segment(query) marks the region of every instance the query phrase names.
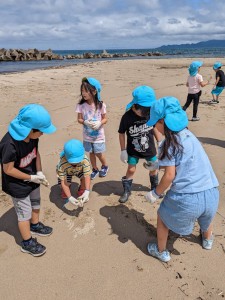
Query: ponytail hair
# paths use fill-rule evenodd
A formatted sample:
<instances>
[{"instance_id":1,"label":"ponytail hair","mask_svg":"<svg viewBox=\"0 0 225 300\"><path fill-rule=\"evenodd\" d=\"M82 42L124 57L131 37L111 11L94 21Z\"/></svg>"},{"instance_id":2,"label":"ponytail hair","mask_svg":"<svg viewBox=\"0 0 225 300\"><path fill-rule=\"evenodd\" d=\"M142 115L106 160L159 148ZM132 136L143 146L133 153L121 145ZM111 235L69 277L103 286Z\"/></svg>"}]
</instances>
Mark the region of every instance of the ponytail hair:
<instances>
[{"instance_id":1,"label":"ponytail hair","mask_svg":"<svg viewBox=\"0 0 225 300\"><path fill-rule=\"evenodd\" d=\"M164 142L162 146L162 150L160 154L159 159L161 160L167 157L170 161L172 158L172 157L178 154L182 154L183 152L183 145L180 144L178 138L178 132L171 131L166 125L164 121L164 130L165 138ZM170 152L169 150L170 148Z\"/></svg>"}]
</instances>

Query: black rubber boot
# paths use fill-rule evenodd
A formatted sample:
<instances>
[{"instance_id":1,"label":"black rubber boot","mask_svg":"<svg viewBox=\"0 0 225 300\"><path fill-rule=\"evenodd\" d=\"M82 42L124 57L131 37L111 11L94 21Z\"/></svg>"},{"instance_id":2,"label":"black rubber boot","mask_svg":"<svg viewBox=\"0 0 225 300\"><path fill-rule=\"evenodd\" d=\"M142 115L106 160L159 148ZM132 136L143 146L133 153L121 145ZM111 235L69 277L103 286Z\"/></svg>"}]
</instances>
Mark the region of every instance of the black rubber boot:
<instances>
[{"instance_id":1,"label":"black rubber boot","mask_svg":"<svg viewBox=\"0 0 225 300\"><path fill-rule=\"evenodd\" d=\"M155 189L157 186L159 182L158 181L158 174L156 175L149 175L150 179L151 186L151 190Z\"/></svg>"},{"instance_id":2,"label":"black rubber boot","mask_svg":"<svg viewBox=\"0 0 225 300\"><path fill-rule=\"evenodd\" d=\"M122 184L124 189L124 193L123 194L120 198L119 201L121 203L123 203L127 202L128 199L131 194L131 190L133 179L126 179L126 176L125 176L123 177L122 178Z\"/></svg>"}]
</instances>

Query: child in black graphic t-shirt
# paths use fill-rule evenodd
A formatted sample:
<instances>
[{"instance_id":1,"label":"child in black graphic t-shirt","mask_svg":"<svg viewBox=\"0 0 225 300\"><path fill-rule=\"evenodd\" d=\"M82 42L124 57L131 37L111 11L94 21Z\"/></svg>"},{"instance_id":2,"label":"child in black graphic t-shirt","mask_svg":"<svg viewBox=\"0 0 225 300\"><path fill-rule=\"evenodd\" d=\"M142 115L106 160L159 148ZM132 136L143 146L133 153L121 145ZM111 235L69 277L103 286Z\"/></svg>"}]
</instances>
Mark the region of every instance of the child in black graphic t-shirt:
<instances>
[{"instance_id":1,"label":"child in black graphic t-shirt","mask_svg":"<svg viewBox=\"0 0 225 300\"><path fill-rule=\"evenodd\" d=\"M119 137L121 149L121 161L128 164L126 175L122 177L122 181L124 192L122 196L120 197L119 202L124 203L127 201L131 193L133 177L136 170L136 165L140 159L145 159L147 163L145 166L148 166L151 186L153 190L158 184L158 163L154 141L154 135L159 142L160 138L160 134L152 127L146 125L149 116L151 104L156 101L155 92L151 87L145 86L139 86L132 92L133 98L132 102L127 105L125 114L122 116L118 132L119 132ZM125 133L127 136L127 144L125 141Z\"/></svg>"},{"instance_id":2,"label":"child in black graphic t-shirt","mask_svg":"<svg viewBox=\"0 0 225 300\"><path fill-rule=\"evenodd\" d=\"M2 190L11 196L17 214L19 230L23 239L21 247L21 251L27 253L37 256L43 255L46 251L45 247L38 243L36 239L32 238L31 233L46 236L52 234L52 228L45 225L39 222L40 204L40 183L47 182L45 176L42 171L40 155L38 149L38 145L39 137L45 133L50 134L56 130L55 126L51 123L51 119L49 113L43 106L35 104L30 104L25 106L20 110L18 115L10 124L7 132L0 142L0 156L2 175Z\"/></svg>"}]
</instances>

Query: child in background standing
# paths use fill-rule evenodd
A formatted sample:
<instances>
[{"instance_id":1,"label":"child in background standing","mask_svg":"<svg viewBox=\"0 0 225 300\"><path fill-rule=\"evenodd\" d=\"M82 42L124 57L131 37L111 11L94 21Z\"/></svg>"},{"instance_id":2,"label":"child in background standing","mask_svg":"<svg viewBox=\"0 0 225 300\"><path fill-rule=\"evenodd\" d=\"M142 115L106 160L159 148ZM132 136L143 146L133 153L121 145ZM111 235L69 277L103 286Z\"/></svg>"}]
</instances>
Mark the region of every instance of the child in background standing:
<instances>
[{"instance_id":1,"label":"child in background standing","mask_svg":"<svg viewBox=\"0 0 225 300\"><path fill-rule=\"evenodd\" d=\"M89 152L92 169L91 179L93 179L97 176L101 177L105 177L109 169L108 164L107 166L105 155L102 153L106 151L105 142L105 135L103 125L107 123L106 110L106 105L100 99L101 86L98 80L94 78L89 77L87 78L83 78L81 86L81 99L79 103L76 108L76 112L78 113L78 122L83 125L83 141L84 147L86 152ZM100 160L101 164L101 170L98 169L97 164L96 157Z\"/></svg>"},{"instance_id":2,"label":"child in background standing","mask_svg":"<svg viewBox=\"0 0 225 300\"><path fill-rule=\"evenodd\" d=\"M213 68L216 73L215 78L216 76L216 81L214 86L211 92L212 94L213 100L209 102L211 103L209 104L215 104L219 103L219 96L222 92L224 90L225 84L225 76L223 71L221 70L222 64L221 62L216 62L213 67Z\"/></svg>"},{"instance_id":3,"label":"child in background standing","mask_svg":"<svg viewBox=\"0 0 225 300\"><path fill-rule=\"evenodd\" d=\"M156 150L154 140L154 135L159 142L160 138L160 135L157 130L146 125L149 115L151 105L156 101L155 92L151 87L145 86L140 86L133 90L133 100L127 105L125 114L122 116L118 132L119 132L119 137L121 152L120 158L123 163L128 163L126 175L122 177L122 183L124 191L119 200L120 203L125 203L128 199L131 193L133 177L136 170L136 166L140 158L145 159L147 163L143 164L149 171L149 176L152 190L158 185L158 162L156 154ZM125 141L125 132L127 135L127 144Z\"/></svg>"},{"instance_id":4,"label":"child in background standing","mask_svg":"<svg viewBox=\"0 0 225 300\"><path fill-rule=\"evenodd\" d=\"M18 227L23 240L21 244L21 251L36 256L42 256L46 251L46 247L38 243L36 239L32 238L31 234L36 234L42 236L49 236L52 232L52 228L39 222L40 206L40 184L47 179L42 171L41 160L38 148L39 139L44 133L48 134L52 133L56 130L55 126L51 123L51 119L49 114L43 106L36 104L29 104L20 109L18 116L9 124L8 131L0 142L0 157L2 173L2 187L3 191L11 196L14 205L18 220Z\"/></svg>"},{"instance_id":5,"label":"child in background standing","mask_svg":"<svg viewBox=\"0 0 225 300\"><path fill-rule=\"evenodd\" d=\"M198 72L203 63L200 61L195 61L190 64L188 71L189 69L189 74L186 85L188 88L188 94L186 102L183 108L184 112L189 107L192 101L193 101L193 116L191 120L194 121L198 121L201 119L197 116L198 106L201 94L201 87L203 87L209 84L209 80L205 82L203 81L203 77Z\"/></svg>"},{"instance_id":6,"label":"child in background standing","mask_svg":"<svg viewBox=\"0 0 225 300\"><path fill-rule=\"evenodd\" d=\"M154 203L159 197L164 192L169 188L158 210L157 229L157 243L149 243L147 248L150 255L155 257L164 262L168 262L171 258L169 252L166 247L169 230L181 235L188 235L192 233L196 219L200 226L202 238L202 248L210 250L213 244L213 230L212 221L217 211L219 200L218 181L215 175L208 157L198 139L187 129L188 121L186 113L183 111L178 100L173 97L164 97L155 102L151 108L150 115L150 119L147 124L150 126L155 126L161 134L165 136L165 140L161 143L159 154L159 167L165 169L164 174L158 186L152 191L147 194L146 198L150 203Z\"/></svg>"},{"instance_id":7,"label":"child in background standing","mask_svg":"<svg viewBox=\"0 0 225 300\"><path fill-rule=\"evenodd\" d=\"M89 200L90 186L90 181L91 169L89 159L86 157L84 148L82 143L78 140L72 139L65 143L64 149L60 154L60 160L56 167L56 171L58 178L58 184L60 184L62 189L62 198L66 199L74 205L81 207ZM77 199L71 195L70 187L72 179L72 176L76 176L80 179L80 183L77 194Z\"/></svg>"}]
</instances>

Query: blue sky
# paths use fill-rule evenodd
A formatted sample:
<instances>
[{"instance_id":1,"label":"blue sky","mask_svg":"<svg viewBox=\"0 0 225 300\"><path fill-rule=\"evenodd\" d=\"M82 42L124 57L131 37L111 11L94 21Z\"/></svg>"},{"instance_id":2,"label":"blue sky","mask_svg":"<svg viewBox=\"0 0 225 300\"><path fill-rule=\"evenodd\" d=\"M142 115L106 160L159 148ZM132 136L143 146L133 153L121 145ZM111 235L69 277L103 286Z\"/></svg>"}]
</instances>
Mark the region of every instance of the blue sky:
<instances>
[{"instance_id":1,"label":"blue sky","mask_svg":"<svg viewBox=\"0 0 225 300\"><path fill-rule=\"evenodd\" d=\"M225 7L224 0L120 0L42 0L36 1L28 0L0 0L0 48L21 48L25 49L29 48L48 49L105 49L128 48L152 48L164 45L173 44L194 43L214 39L225 39Z\"/></svg>"}]
</instances>

